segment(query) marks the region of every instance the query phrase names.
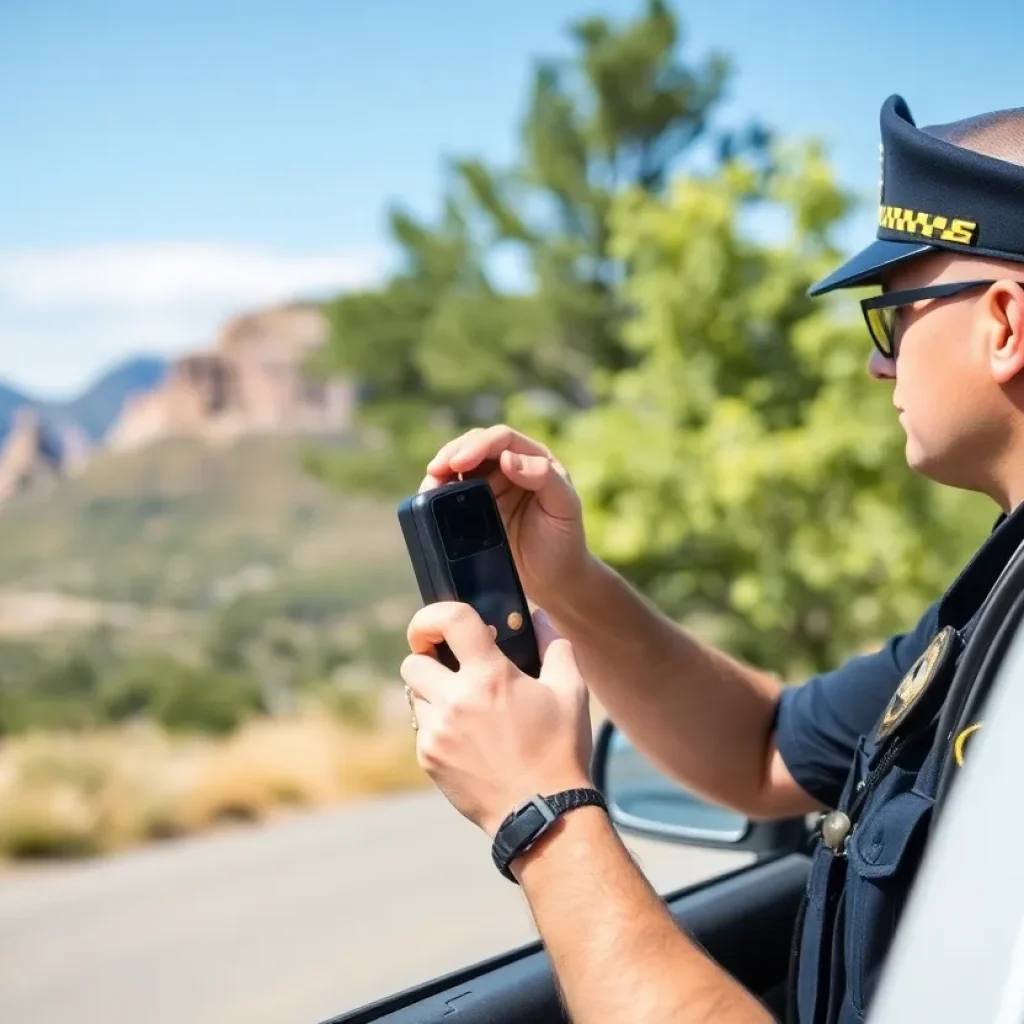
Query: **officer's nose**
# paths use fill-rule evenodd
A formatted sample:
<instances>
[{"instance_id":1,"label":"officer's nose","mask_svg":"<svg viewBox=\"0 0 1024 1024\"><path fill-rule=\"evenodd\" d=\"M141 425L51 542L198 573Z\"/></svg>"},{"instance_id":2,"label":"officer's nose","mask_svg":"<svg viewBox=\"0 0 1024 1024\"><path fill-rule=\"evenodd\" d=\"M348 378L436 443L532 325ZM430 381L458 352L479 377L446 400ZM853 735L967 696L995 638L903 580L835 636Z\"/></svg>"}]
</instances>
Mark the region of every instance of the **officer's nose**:
<instances>
[{"instance_id":1,"label":"officer's nose","mask_svg":"<svg viewBox=\"0 0 1024 1024\"><path fill-rule=\"evenodd\" d=\"M868 361L868 372L871 377L877 380L894 380L896 377L896 365L894 360L884 356L877 349L873 349Z\"/></svg>"}]
</instances>

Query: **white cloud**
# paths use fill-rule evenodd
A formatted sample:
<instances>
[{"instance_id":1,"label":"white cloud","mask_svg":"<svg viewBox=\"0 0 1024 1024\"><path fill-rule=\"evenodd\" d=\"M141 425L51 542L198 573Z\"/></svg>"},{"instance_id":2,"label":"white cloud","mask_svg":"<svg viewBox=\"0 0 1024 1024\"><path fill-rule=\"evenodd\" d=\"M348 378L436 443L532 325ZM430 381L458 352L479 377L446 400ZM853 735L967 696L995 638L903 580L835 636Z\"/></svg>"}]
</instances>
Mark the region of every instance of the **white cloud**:
<instances>
[{"instance_id":1,"label":"white cloud","mask_svg":"<svg viewBox=\"0 0 1024 1024\"><path fill-rule=\"evenodd\" d=\"M0 296L19 304L37 308L57 305L117 309L162 306L209 301L245 303L283 300L299 294L322 293L367 285L377 278L382 269L381 254L361 252L306 256L285 255L269 249L200 243L171 243L143 245L109 245L30 252L0 253Z\"/></svg>"},{"instance_id":2,"label":"white cloud","mask_svg":"<svg viewBox=\"0 0 1024 1024\"><path fill-rule=\"evenodd\" d=\"M79 388L113 361L138 352L172 353L210 345L221 322L242 310L299 298L317 298L374 284L386 270L382 252L364 251L293 255L266 248L203 243L164 243L143 245L113 245L0 253L0 375L41 392L65 392Z\"/></svg>"}]
</instances>

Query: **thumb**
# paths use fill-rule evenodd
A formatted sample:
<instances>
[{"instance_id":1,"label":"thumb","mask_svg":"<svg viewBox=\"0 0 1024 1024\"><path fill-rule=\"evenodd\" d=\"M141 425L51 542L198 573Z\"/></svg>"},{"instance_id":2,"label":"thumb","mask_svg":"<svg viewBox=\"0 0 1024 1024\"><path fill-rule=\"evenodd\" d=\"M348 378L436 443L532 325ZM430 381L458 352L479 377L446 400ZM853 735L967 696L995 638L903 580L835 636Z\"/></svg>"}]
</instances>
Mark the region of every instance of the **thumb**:
<instances>
[{"instance_id":1,"label":"thumb","mask_svg":"<svg viewBox=\"0 0 1024 1024\"><path fill-rule=\"evenodd\" d=\"M540 676L541 681L558 688L568 685L577 686L581 678L571 643L559 634L544 611L538 608L533 615L533 622L542 664Z\"/></svg>"}]
</instances>

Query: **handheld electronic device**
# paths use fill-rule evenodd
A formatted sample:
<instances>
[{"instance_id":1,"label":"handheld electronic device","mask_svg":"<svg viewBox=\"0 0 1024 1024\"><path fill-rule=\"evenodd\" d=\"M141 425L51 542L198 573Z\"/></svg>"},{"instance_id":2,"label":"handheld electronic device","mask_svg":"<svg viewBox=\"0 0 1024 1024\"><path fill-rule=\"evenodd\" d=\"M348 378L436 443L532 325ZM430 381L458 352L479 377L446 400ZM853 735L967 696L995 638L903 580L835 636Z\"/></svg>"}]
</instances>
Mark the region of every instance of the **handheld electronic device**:
<instances>
[{"instance_id":1,"label":"handheld electronic device","mask_svg":"<svg viewBox=\"0 0 1024 1024\"><path fill-rule=\"evenodd\" d=\"M530 613L494 495L485 478L467 478L409 497L399 505L398 516L423 602L456 601L471 605L488 625L495 627L497 645L520 670L536 678L540 671L539 651ZM458 667L457 660L446 643L438 644L439 661L455 671Z\"/></svg>"}]
</instances>

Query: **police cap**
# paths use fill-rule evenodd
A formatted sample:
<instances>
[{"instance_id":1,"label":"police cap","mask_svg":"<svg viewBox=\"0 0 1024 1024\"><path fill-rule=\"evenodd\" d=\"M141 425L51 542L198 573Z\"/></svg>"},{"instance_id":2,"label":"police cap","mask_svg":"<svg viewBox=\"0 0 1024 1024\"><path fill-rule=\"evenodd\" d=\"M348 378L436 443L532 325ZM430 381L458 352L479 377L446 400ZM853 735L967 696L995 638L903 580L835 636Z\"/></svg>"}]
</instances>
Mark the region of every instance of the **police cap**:
<instances>
[{"instance_id":1,"label":"police cap","mask_svg":"<svg viewBox=\"0 0 1024 1024\"><path fill-rule=\"evenodd\" d=\"M903 97L893 94L881 108L881 186L877 239L809 290L811 297L842 288L881 284L884 273L895 266L940 250L1024 262L1024 108L1002 111L947 125L918 128Z\"/></svg>"}]
</instances>

